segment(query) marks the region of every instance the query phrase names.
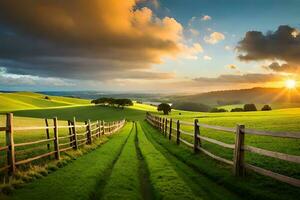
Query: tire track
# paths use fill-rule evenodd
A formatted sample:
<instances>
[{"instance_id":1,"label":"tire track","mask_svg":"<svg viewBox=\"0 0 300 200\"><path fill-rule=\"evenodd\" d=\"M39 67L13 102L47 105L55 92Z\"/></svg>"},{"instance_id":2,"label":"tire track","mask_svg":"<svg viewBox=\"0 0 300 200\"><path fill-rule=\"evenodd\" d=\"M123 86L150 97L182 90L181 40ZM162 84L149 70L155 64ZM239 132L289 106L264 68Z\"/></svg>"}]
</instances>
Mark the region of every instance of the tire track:
<instances>
[{"instance_id":1,"label":"tire track","mask_svg":"<svg viewBox=\"0 0 300 200\"><path fill-rule=\"evenodd\" d=\"M219 200L228 199L232 200L236 199L240 199L238 196L225 188L212 181L206 177L198 171L188 165L179 159L175 155L168 151L168 149L159 143L152 137L147 128L145 128L142 121L141 126L147 138L153 145L169 162L173 164L174 168L179 175L189 185L193 191L195 195L200 196L205 200L205 199L209 200L214 199Z\"/></svg>"},{"instance_id":2,"label":"tire track","mask_svg":"<svg viewBox=\"0 0 300 200\"><path fill-rule=\"evenodd\" d=\"M154 199L154 191L153 187L149 178L149 170L147 165L142 154L139 146L138 131L136 123L135 124L136 133L135 140L135 145L137 156L138 161L139 159L139 170L140 188L143 200L150 200Z\"/></svg>"},{"instance_id":3,"label":"tire track","mask_svg":"<svg viewBox=\"0 0 300 200\"><path fill-rule=\"evenodd\" d=\"M96 185L94 192L90 195L90 200L97 200L102 199L103 193L103 191L110 177L115 165L119 158L130 136L134 130L134 128L135 124L133 122L132 125L130 132L127 137L125 141L122 145L120 149L120 150L110 166L107 168L106 169L103 176L99 179L97 184Z\"/></svg>"}]
</instances>

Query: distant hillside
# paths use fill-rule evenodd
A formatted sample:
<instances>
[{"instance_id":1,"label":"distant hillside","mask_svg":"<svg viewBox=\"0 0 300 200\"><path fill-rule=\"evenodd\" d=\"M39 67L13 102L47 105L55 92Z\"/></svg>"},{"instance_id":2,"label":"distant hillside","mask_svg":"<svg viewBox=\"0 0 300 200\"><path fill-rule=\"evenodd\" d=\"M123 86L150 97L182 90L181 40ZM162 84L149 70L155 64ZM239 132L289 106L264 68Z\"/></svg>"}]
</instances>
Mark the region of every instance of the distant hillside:
<instances>
[{"instance_id":1,"label":"distant hillside","mask_svg":"<svg viewBox=\"0 0 300 200\"><path fill-rule=\"evenodd\" d=\"M193 95L172 97L172 102L187 102L200 103L212 106L218 106L234 104L256 103L259 104L300 104L300 93L296 90L289 90L281 88L254 88L250 89L233 90L221 91L216 91L204 93Z\"/></svg>"},{"instance_id":2,"label":"distant hillside","mask_svg":"<svg viewBox=\"0 0 300 200\"><path fill-rule=\"evenodd\" d=\"M48 96L48 99L45 99L46 95L37 93L27 92L15 92L11 93L0 93L0 112L11 111L13 110L32 109L40 108L55 107L72 105L83 104L89 104L91 100L65 97L52 96Z\"/></svg>"}]
</instances>

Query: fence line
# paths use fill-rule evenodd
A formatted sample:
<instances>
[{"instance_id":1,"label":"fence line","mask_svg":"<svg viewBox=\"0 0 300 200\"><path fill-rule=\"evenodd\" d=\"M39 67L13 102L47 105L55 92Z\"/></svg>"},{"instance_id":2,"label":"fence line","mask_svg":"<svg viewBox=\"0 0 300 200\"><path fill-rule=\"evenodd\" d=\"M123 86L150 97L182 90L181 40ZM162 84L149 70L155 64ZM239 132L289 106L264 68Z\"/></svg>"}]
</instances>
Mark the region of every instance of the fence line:
<instances>
[{"instance_id":1,"label":"fence line","mask_svg":"<svg viewBox=\"0 0 300 200\"><path fill-rule=\"evenodd\" d=\"M1 158L6 158L7 165L0 167L0 172L8 170L9 173L11 174L15 173L17 166L29 163L35 160L54 155L56 160L60 160L60 153L72 149L77 150L79 146L88 144L92 144L94 139L102 136L100 135L109 135L116 132L123 127L125 123L125 119L118 121L110 122L106 122L102 120L98 120L92 124L90 120L86 121L85 125L80 125L76 124L76 119L74 116L73 120L68 120L68 126L59 125L57 118L53 118L53 126L49 126L49 119L45 119L45 126L25 127L15 127L13 123L14 123L14 118L13 113L7 113L6 118L6 127L0 127L0 131L5 131L6 142L5 146L0 146L0 152L6 152L6 156ZM42 144L49 151L51 142L52 144L53 142L54 150L52 151L35 156L18 161L17 161L15 157L19 152L26 153L27 149L18 151L14 149L17 147L21 147L30 146L38 144ZM46 139L39 140L19 143L15 143L14 136L14 131L27 131L29 130L45 130L46 134ZM65 136L59 136L59 129L69 129L69 135ZM50 136L49 129L53 129L54 135L52 139ZM61 139L67 139L69 138L68 142L61 143ZM79 128L85 128L85 131L80 131Z\"/></svg>"},{"instance_id":2,"label":"fence line","mask_svg":"<svg viewBox=\"0 0 300 200\"><path fill-rule=\"evenodd\" d=\"M196 152L200 151L212 158L224 163L231 165L233 168L233 172L235 176L244 176L245 169L251 170L262 175L268 176L275 179L292 185L300 188L300 180L295 178L290 177L277 173L246 163L244 159L244 152L246 151L278 159L295 163L300 163L300 156L285 154L286 153L275 152L251 146L249 146L244 144L246 134L269 136L287 138L300 139L300 133L270 132L272 131L261 131L249 129L246 129L244 125L237 125L236 129L232 128L211 125L200 123L195 119L194 123L182 121L174 119L169 119L160 117L147 113L146 116L146 120L152 125L157 128L166 136L169 134L169 141L172 137L176 138L176 143L179 145L181 142L189 147L193 148L195 153ZM230 144L224 143L208 137L201 136L200 131L200 127L208 128L213 130L230 132L235 134L235 144ZM202 147L201 144L201 140L202 140L221 146L225 148L233 149L233 160L229 160L215 155ZM194 129L194 133L188 132L181 129L181 125L192 126ZM182 134L193 137L193 144L187 141L180 137L181 133ZM176 123L176 128L172 128L172 123ZM176 131L176 136L173 135L172 131Z\"/></svg>"}]
</instances>

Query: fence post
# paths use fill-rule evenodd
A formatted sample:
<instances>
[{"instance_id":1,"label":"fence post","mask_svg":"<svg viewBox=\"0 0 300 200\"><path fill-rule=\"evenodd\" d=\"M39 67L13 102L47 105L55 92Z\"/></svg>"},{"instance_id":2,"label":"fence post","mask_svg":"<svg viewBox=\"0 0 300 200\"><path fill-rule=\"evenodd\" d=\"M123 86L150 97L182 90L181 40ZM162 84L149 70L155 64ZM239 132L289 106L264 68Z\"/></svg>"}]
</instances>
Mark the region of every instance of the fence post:
<instances>
[{"instance_id":1,"label":"fence post","mask_svg":"<svg viewBox=\"0 0 300 200\"><path fill-rule=\"evenodd\" d=\"M60 158L59 144L58 131L58 124L57 117L55 117L54 119L53 117L54 131L54 145L55 153L55 157L58 161Z\"/></svg>"},{"instance_id":2,"label":"fence post","mask_svg":"<svg viewBox=\"0 0 300 200\"><path fill-rule=\"evenodd\" d=\"M14 174L16 169L15 162L15 155L14 138L14 132L13 117L13 113L7 113L6 118L6 145L8 146L7 155L7 163L10 167L9 169L9 173Z\"/></svg>"},{"instance_id":3,"label":"fence post","mask_svg":"<svg viewBox=\"0 0 300 200\"><path fill-rule=\"evenodd\" d=\"M87 144L92 144L92 136L91 133L92 135L91 130L91 124L90 120L88 120L87 125Z\"/></svg>"},{"instance_id":4,"label":"fence post","mask_svg":"<svg viewBox=\"0 0 300 200\"><path fill-rule=\"evenodd\" d=\"M48 120L49 119L45 118L46 131L46 135L47 139L50 139L49 125ZM50 150L50 144L48 141L47 145L47 149Z\"/></svg>"},{"instance_id":5,"label":"fence post","mask_svg":"<svg viewBox=\"0 0 300 200\"><path fill-rule=\"evenodd\" d=\"M162 132L164 135L165 123L165 118L163 118L162 121Z\"/></svg>"},{"instance_id":6,"label":"fence post","mask_svg":"<svg viewBox=\"0 0 300 200\"><path fill-rule=\"evenodd\" d=\"M170 120L169 134L169 140L171 140L172 134L171 136L172 132L172 117Z\"/></svg>"},{"instance_id":7,"label":"fence post","mask_svg":"<svg viewBox=\"0 0 300 200\"><path fill-rule=\"evenodd\" d=\"M198 136L200 135L200 131L198 123L198 119L195 119L194 122L194 151L196 154L199 150L198 147L199 143L199 139Z\"/></svg>"},{"instance_id":8,"label":"fence post","mask_svg":"<svg viewBox=\"0 0 300 200\"><path fill-rule=\"evenodd\" d=\"M72 124L71 120L68 120L68 124L69 128L68 129L70 138L69 139L70 143L70 147L74 146L73 145L73 139L71 138L74 138L70 135L72 135L72 126L71 128Z\"/></svg>"},{"instance_id":9,"label":"fence post","mask_svg":"<svg viewBox=\"0 0 300 200\"><path fill-rule=\"evenodd\" d=\"M161 129L162 125L161 127L162 119L163 118L159 117L159 130L161 133L162 127Z\"/></svg>"},{"instance_id":10,"label":"fence post","mask_svg":"<svg viewBox=\"0 0 300 200\"><path fill-rule=\"evenodd\" d=\"M102 135L106 134L105 133L105 123L103 119L102 121Z\"/></svg>"},{"instance_id":11,"label":"fence post","mask_svg":"<svg viewBox=\"0 0 300 200\"><path fill-rule=\"evenodd\" d=\"M165 138L167 135L167 131L168 119L166 117L165 121L165 125L164 132Z\"/></svg>"},{"instance_id":12,"label":"fence post","mask_svg":"<svg viewBox=\"0 0 300 200\"><path fill-rule=\"evenodd\" d=\"M176 142L178 146L180 143L180 122L181 121L177 120L177 135Z\"/></svg>"},{"instance_id":13,"label":"fence post","mask_svg":"<svg viewBox=\"0 0 300 200\"><path fill-rule=\"evenodd\" d=\"M234 174L236 176L243 176L244 174L244 152L243 148L244 144L244 140L245 126L243 125L237 125L236 130L235 148L234 153Z\"/></svg>"},{"instance_id":14,"label":"fence post","mask_svg":"<svg viewBox=\"0 0 300 200\"><path fill-rule=\"evenodd\" d=\"M73 137L74 141L73 145L74 143L74 147L73 147L76 151L78 148L77 136L76 125L76 119L74 116L73 121L73 132L74 136Z\"/></svg>"},{"instance_id":15,"label":"fence post","mask_svg":"<svg viewBox=\"0 0 300 200\"><path fill-rule=\"evenodd\" d=\"M101 135L101 121L99 120L97 120L98 128L98 137L102 136Z\"/></svg>"}]
</instances>

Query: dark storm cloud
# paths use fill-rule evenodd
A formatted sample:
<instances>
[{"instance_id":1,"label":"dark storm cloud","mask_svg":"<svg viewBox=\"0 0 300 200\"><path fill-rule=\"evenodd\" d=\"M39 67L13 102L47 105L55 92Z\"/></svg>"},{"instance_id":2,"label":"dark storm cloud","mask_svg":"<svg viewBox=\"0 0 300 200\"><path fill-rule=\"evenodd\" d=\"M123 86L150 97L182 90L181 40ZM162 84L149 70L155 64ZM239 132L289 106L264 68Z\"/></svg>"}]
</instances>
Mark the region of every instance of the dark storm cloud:
<instances>
[{"instance_id":1,"label":"dark storm cloud","mask_svg":"<svg viewBox=\"0 0 300 200\"><path fill-rule=\"evenodd\" d=\"M239 53L239 59L244 61L259 60L273 60L277 59L286 61L290 66L299 66L300 62L300 36L298 30L289 26L285 25L286 26L279 26L275 32L268 32L264 34L258 31L251 31L247 32L245 36L239 43L237 47ZM282 70L287 67L280 68L272 66L275 70L275 71L279 69ZM290 67L286 68L290 70Z\"/></svg>"},{"instance_id":2,"label":"dark storm cloud","mask_svg":"<svg viewBox=\"0 0 300 200\"><path fill-rule=\"evenodd\" d=\"M135 70L136 74L131 75L132 78L142 78L141 71L149 69L153 63L160 63L163 56L169 56L173 57L190 49L182 43L182 26L175 19L167 17L161 18L156 17L149 8L138 7L141 0L122 1L116 0L96 0L86 1L82 0L64 1L56 1L48 0L38 1L30 0L26 1L10 0L8 1L0 1L0 65L6 68L9 73L28 74L32 75L82 79L106 79L124 77L130 78L130 73ZM158 77L164 78L163 74L167 78L173 75L168 73L145 72L145 77L152 75L154 79Z\"/></svg>"}]
</instances>

